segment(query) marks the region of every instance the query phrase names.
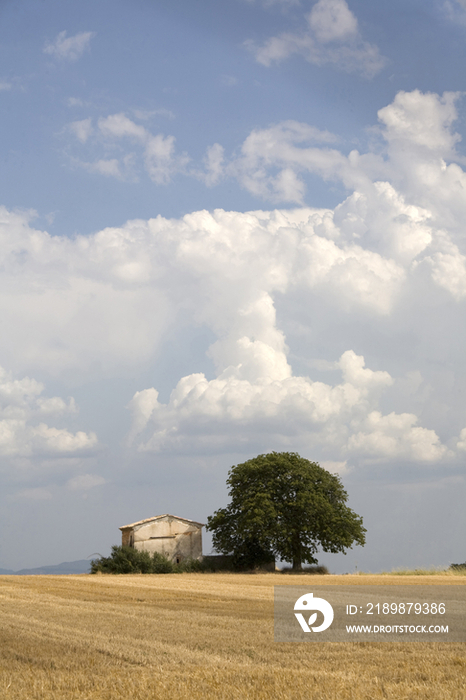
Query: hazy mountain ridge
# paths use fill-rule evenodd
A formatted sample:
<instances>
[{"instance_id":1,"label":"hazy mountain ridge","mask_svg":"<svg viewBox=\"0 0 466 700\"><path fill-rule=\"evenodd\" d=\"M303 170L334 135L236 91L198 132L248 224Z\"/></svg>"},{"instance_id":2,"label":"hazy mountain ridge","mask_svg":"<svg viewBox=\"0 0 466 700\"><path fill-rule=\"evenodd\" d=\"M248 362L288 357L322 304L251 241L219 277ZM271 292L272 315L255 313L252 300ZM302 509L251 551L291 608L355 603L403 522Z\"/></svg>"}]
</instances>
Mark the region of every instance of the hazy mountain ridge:
<instances>
[{"instance_id":1,"label":"hazy mountain ridge","mask_svg":"<svg viewBox=\"0 0 466 700\"><path fill-rule=\"evenodd\" d=\"M69 562L64 562L57 565L46 566L34 568L24 569L17 571L6 569L0 569L0 575L61 575L90 573L90 561L86 559Z\"/></svg>"}]
</instances>

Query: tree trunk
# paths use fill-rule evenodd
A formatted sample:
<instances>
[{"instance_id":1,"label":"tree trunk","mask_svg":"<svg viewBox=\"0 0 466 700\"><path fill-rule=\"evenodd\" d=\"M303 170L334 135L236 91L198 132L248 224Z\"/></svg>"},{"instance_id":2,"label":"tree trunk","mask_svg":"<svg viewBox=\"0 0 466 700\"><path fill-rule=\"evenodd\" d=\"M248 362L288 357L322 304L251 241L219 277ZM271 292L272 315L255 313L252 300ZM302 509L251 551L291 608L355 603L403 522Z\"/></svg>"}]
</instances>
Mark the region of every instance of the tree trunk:
<instances>
[{"instance_id":1,"label":"tree trunk","mask_svg":"<svg viewBox=\"0 0 466 700\"><path fill-rule=\"evenodd\" d=\"M300 532L295 530L292 537L292 567L293 571L302 571L302 554Z\"/></svg>"}]
</instances>

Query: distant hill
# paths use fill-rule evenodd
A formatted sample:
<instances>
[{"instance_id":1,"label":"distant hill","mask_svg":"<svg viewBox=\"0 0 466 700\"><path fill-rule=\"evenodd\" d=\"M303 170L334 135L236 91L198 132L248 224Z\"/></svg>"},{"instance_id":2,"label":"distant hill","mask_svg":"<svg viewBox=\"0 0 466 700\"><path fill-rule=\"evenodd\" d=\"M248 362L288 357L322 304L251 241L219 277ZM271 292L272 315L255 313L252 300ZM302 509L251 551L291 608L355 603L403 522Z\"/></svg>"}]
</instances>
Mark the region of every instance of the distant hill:
<instances>
[{"instance_id":1,"label":"distant hill","mask_svg":"<svg viewBox=\"0 0 466 700\"><path fill-rule=\"evenodd\" d=\"M61 575L90 573L90 561L86 559L70 562L66 562L56 565L33 568L16 571L4 569L0 569L0 575Z\"/></svg>"}]
</instances>

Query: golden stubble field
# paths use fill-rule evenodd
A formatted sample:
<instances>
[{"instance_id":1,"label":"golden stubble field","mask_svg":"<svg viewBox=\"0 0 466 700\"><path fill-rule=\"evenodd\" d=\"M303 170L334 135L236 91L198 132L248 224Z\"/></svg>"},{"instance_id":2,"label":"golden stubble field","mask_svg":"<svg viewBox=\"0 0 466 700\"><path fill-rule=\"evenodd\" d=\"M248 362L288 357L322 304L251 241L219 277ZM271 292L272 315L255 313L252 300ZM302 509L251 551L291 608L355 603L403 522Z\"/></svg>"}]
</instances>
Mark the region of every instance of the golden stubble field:
<instances>
[{"instance_id":1,"label":"golden stubble field","mask_svg":"<svg viewBox=\"0 0 466 700\"><path fill-rule=\"evenodd\" d=\"M398 700L466 699L466 644L443 643L409 643L281 644L273 642L273 585L307 585L311 582L308 576L269 574L181 574L173 575L101 576L0 576L1 642L0 697L12 700L148 700L163 698L178 700L225 699L277 700L300 699L331 700L390 698ZM427 584L466 585L465 578L373 576L312 576L312 584L327 585Z\"/></svg>"}]
</instances>

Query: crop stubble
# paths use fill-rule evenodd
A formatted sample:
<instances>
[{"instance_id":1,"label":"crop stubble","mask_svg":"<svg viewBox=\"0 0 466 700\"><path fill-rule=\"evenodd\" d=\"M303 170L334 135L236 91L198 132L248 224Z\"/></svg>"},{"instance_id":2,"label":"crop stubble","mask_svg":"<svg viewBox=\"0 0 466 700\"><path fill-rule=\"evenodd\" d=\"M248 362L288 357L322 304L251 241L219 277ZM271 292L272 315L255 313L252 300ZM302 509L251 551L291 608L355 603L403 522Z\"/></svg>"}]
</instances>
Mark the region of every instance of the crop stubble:
<instances>
[{"instance_id":1,"label":"crop stubble","mask_svg":"<svg viewBox=\"0 0 466 700\"><path fill-rule=\"evenodd\" d=\"M357 576L282 576L275 574L181 574L175 575L101 576L0 576L0 608L2 619L0 634L0 696L14 700L150 700L157 698L196 700L203 698L276 700L334 700L388 698L399 700L466 700L466 656L464 644L434 643L409 643L283 644L273 642L273 586L277 584L294 585L383 585L400 583L399 577ZM403 585L466 585L465 579L434 577L403 577Z\"/></svg>"}]
</instances>

